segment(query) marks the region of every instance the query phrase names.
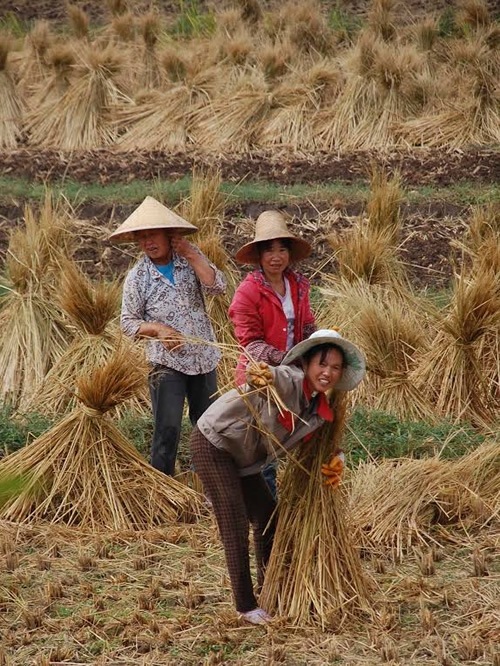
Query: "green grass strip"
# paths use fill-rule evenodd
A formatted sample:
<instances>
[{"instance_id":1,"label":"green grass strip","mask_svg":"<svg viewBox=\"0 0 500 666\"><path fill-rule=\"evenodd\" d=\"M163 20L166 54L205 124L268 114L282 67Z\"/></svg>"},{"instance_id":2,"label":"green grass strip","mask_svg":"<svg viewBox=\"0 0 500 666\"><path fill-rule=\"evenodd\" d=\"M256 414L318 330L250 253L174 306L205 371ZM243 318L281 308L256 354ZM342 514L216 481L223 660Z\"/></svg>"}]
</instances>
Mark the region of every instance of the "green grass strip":
<instances>
[{"instance_id":1,"label":"green grass strip","mask_svg":"<svg viewBox=\"0 0 500 666\"><path fill-rule=\"evenodd\" d=\"M123 204L140 202L148 195L156 196L166 203L174 204L184 197L189 195L192 179L190 175L176 180L133 181L128 183L96 184L85 184L67 180L50 184L50 188L54 193L64 195L74 206L88 202L98 202L112 204ZM276 204L284 204L296 201L326 201L338 199L344 202L366 201L369 191L369 184L361 183L348 184L342 183L279 185L271 183L245 181L237 184L226 182L222 184L221 189L226 194L229 205L241 202L263 201ZM439 201L461 205L481 205L489 203L500 202L500 188L495 184L485 184L481 185L471 182L460 182L449 187L435 188L427 186L418 188L414 186L406 191L405 198L408 203L428 203L432 201ZM42 199L47 185L22 179L2 177L0 181L0 203L11 204L20 198L23 202Z\"/></svg>"}]
</instances>

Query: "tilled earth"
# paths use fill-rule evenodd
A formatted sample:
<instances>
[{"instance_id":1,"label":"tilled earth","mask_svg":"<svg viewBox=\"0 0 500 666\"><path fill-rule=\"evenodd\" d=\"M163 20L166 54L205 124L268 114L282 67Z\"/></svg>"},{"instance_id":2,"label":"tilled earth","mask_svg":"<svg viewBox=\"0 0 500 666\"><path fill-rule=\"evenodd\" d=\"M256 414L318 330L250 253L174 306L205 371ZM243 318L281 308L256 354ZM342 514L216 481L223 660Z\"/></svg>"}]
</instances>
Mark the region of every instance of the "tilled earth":
<instances>
[{"instance_id":1,"label":"tilled earth","mask_svg":"<svg viewBox=\"0 0 500 666\"><path fill-rule=\"evenodd\" d=\"M218 157L195 154L176 155L157 152L122 153L104 150L67 155L54 151L21 149L0 156L0 176L50 184L68 180L89 184L131 183L135 180L153 181L178 179L192 173L193 168L218 167L224 181L238 183L246 180L268 182L284 186L302 183L310 185L329 183L368 183L370 165L381 164L389 173L399 170L406 190L419 186L442 188L462 182L475 183L480 186L498 183L500 179L500 153L495 149L448 153L431 151L382 155L359 153L347 155L320 155L316 157L256 154ZM402 207L403 228L400 251L416 287L441 288L448 283L454 269L452 241L462 235L469 211L466 207L433 199L423 204L406 203ZM114 205L88 201L76 208L75 214L81 222L79 236L82 240L75 254L91 274L107 276L121 274L136 257L130 247L111 249L106 240L108 233L130 213L136 204ZM349 227L363 212L361 203L338 199L334 201L295 201L279 207L295 216L295 230L313 243L313 256L302 269L318 281L317 268L321 265L323 271L334 270L331 249L326 239L328 233ZM224 245L230 254L251 236L253 226L247 222L270 205L264 201L227 206L222 232ZM0 252L4 253L8 242L8 229L22 220L25 200L10 197L7 187L0 202Z\"/></svg>"}]
</instances>

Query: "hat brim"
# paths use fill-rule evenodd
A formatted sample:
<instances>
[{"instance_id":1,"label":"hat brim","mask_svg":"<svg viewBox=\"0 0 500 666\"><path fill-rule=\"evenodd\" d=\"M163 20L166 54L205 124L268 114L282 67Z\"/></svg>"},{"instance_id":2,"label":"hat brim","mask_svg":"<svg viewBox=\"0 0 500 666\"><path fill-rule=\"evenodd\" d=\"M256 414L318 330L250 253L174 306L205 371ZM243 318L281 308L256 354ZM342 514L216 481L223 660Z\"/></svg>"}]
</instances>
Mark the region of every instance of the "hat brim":
<instances>
[{"instance_id":1,"label":"hat brim","mask_svg":"<svg viewBox=\"0 0 500 666\"><path fill-rule=\"evenodd\" d=\"M268 238L249 242L242 246L235 254L235 259L238 263L243 264L260 265L260 257L258 249L259 243L267 242L272 240L285 239L290 242L290 260L293 262L299 261L310 256L312 249L310 244L305 240L292 236L285 236L281 235L273 238Z\"/></svg>"},{"instance_id":2,"label":"hat brim","mask_svg":"<svg viewBox=\"0 0 500 666\"><path fill-rule=\"evenodd\" d=\"M172 235L176 234L183 235L189 235L197 232L197 228L193 226L193 228L165 226L155 225L146 226L142 225L135 229L129 229L121 232L119 228L109 236L109 241L117 243L125 243L136 242L135 232L154 229L163 229L169 231Z\"/></svg>"},{"instance_id":3,"label":"hat brim","mask_svg":"<svg viewBox=\"0 0 500 666\"><path fill-rule=\"evenodd\" d=\"M364 377L366 370L366 362L364 357L360 350L351 342L341 337L324 336L311 337L303 341L298 343L290 349L283 359L281 364L289 365L304 355L310 349L319 345L326 344L332 344L338 346L343 350L347 364L343 371L342 377L334 388L338 390L350 391L357 387Z\"/></svg>"}]
</instances>

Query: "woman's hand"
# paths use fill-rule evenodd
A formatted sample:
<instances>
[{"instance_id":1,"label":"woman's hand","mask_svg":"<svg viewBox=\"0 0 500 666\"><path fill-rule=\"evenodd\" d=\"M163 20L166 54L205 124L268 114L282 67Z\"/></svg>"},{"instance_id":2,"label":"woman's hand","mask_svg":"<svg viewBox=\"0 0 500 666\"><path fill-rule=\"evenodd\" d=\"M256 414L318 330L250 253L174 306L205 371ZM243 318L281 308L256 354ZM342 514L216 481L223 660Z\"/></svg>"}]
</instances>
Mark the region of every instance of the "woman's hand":
<instances>
[{"instance_id":1,"label":"woman's hand","mask_svg":"<svg viewBox=\"0 0 500 666\"><path fill-rule=\"evenodd\" d=\"M344 468L344 461L345 457L343 452L339 452L331 458L330 463L324 463L321 467L321 473L325 476L324 483L334 488L339 486Z\"/></svg>"},{"instance_id":2,"label":"woman's hand","mask_svg":"<svg viewBox=\"0 0 500 666\"><path fill-rule=\"evenodd\" d=\"M163 323L156 323L156 336L166 349L170 351L181 347L184 342L184 337L179 331Z\"/></svg>"},{"instance_id":3,"label":"woman's hand","mask_svg":"<svg viewBox=\"0 0 500 666\"><path fill-rule=\"evenodd\" d=\"M246 373L248 383L256 388L264 388L273 384L273 375L268 365L264 362L260 362L258 363L251 363L247 366Z\"/></svg>"}]
</instances>

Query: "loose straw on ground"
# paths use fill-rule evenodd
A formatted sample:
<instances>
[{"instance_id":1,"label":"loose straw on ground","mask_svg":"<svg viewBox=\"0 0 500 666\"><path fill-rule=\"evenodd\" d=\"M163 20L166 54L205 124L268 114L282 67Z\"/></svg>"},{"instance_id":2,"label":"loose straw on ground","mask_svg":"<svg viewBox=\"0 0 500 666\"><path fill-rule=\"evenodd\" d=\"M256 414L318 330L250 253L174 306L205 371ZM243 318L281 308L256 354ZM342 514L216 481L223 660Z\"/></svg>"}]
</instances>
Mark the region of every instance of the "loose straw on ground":
<instances>
[{"instance_id":1,"label":"loose straw on ground","mask_svg":"<svg viewBox=\"0 0 500 666\"><path fill-rule=\"evenodd\" d=\"M339 445L345 417L345 397L336 399L336 421L332 424L325 424L313 437L312 441L303 443L296 457L301 467L289 461L280 490L277 528L272 552L259 602L269 612L287 616L296 624L319 624L323 627L337 627L347 620L358 618L365 611L370 611L372 585L362 568L349 519L344 493L341 488L334 490L324 482L320 466L329 460Z\"/></svg>"},{"instance_id":2,"label":"loose straw on ground","mask_svg":"<svg viewBox=\"0 0 500 666\"><path fill-rule=\"evenodd\" d=\"M200 496L185 485L151 467L116 427L106 412L130 397L143 386L145 368L131 361L128 348L121 348L103 367L82 375L77 383L77 392L80 403L73 411L50 430L22 449L4 459L0 464L0 476L21 476L28 481L19 496L6 503L0 513L0 517L17 522L33 523L45 521L99 531L105 529L121 530L128 529L141 530L178 521L191 521L196 518L200 507Z\"/></svg>"}]
</instances>

